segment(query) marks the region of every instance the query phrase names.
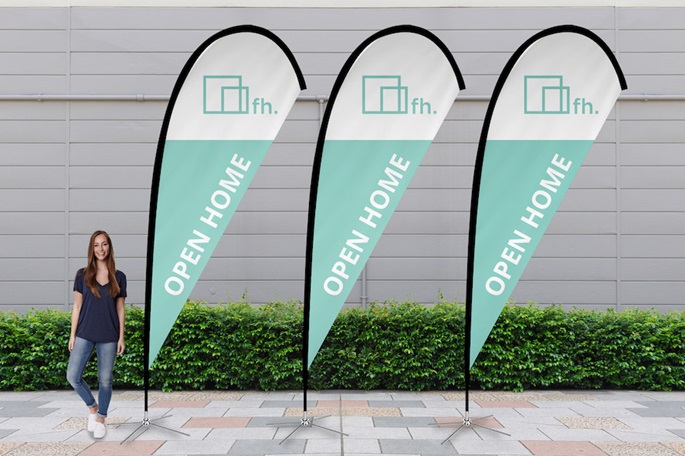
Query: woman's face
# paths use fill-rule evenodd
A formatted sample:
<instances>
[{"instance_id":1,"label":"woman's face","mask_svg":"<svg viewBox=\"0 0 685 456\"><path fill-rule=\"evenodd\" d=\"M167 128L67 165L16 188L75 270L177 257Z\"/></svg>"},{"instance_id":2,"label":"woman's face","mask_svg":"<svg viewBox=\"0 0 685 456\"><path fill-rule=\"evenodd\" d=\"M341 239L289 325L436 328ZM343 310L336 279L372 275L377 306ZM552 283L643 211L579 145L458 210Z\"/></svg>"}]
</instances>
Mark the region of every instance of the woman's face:
<instances>
[{"instance_id":1,"label":"woman's face","mask_svg":"<svg viewBox=\"0 0 685 456\"><path fill-rule=\"evenodd\" d=\"M107 237L103 234L99 234L94 240L93 247L93 251L96 259L101 261L105 261L109 256L110 246L108 242Z\"/></svg>"}]
</instances>

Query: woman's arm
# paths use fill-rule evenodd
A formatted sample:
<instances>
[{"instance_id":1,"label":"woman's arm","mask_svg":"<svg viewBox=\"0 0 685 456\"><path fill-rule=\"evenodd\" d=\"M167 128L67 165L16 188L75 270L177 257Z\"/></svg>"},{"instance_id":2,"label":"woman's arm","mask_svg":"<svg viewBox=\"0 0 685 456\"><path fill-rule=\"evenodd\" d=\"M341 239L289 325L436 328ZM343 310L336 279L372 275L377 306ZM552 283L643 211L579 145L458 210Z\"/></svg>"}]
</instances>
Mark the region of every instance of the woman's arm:
<instances>
[{"instance_id":1,"label":"woman's arm","mask_svg":"<svg viewBox=\"0 0 685 456\"><path fill-rule=\"evenodd\" d=\"M117 345L117 354L122 354L125 349L124 335L125 317L125 297L120 297L116 299L116 309L119 321L119 339Z\"/></svg>"},{"instance_id":2,"label":"woman's arm","mask_svg":"<svg viewBox=\"0 0 685 456\"><path fill-rule=\"evenodd\" d=\"M77 291L74 291L74 303L72 311L71 320L71 327L69 343L68 345L69 351L73 350L76 333L78 322L83 300L83 297L81 293Z\"/></svg>"}]
</instances>

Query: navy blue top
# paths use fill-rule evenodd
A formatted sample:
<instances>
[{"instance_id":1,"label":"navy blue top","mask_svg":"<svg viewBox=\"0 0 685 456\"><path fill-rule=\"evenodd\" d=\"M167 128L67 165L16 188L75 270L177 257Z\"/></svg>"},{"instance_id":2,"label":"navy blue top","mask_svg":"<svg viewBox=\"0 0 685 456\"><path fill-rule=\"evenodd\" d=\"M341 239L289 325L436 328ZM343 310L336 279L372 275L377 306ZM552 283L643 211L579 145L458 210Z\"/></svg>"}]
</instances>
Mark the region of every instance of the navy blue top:
<instances>
[{"instance_id":1,"label":"navy blue top","mask_svg":"<svg viewBox=\"0 0 685 456\"><path fill-rule=\"evenodd\" d=\"M80 269L77 273L74 284L74 290L82 294L83 298L76 331L76 336L93 342L117 342L119 338L119 321L116 309L116 299L127 296L126 287L127 283L125 274L117 269L116 274L116 279L120 289L119 293L114 299L110 294L110 283L103 286L96 281L101 298L97 298L85 284L84 269Z\"/></svg>"}]
</instances>

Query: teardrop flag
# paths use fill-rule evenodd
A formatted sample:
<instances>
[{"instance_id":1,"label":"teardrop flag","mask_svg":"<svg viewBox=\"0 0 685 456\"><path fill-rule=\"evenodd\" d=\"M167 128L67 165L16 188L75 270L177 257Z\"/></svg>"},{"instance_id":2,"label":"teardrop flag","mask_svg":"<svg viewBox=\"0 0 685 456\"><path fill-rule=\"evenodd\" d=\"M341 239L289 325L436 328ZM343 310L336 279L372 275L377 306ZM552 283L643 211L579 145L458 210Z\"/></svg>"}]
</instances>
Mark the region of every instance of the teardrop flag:
<instances>
[{"instance_id":1,"label":"teardrop flag","mask_svg":"<svg viewBox=\"0 0 685 456\"><path fill-rule=\"evenodd\" d=\"M305 280L305 391L306 387L306 368L310 366L409 183L464 83L456 63L445 45L433 34L419 27L404 25L389 28L376 33L360 45L348 59L337 78L325 112L316 148L310 193Z\"/></svg>"},{"instance_id":2,"label":"teardrop flag","mask_svg":"<svg viewBox=\"0 0 685 456\"><path fill-rule=\"evenodd\" d=\"M149 220L146 295L146 334L145 367L150 368L250 183L301 90L305 88L304 78L291 52L279 38L269 31L256 26L244 25L223 30L208 39L192 54L176 82L163 122L154 166Z\"/></svg>"},{"instance_id":3,"label":"teardrop flag","mask_svg":"<svg viewBox=\"0 0 685 456\"><path fill-rule=\"evenodd\" d=\"M622 90L628 87L617 60L603 41L589 30L570 24L545 30L535 35L520 47L508 62L496 85L486 116L477 153L472 198L467 272L466 367L467 372L474 362L576 174Z\"/></svg>"}]
</instances>

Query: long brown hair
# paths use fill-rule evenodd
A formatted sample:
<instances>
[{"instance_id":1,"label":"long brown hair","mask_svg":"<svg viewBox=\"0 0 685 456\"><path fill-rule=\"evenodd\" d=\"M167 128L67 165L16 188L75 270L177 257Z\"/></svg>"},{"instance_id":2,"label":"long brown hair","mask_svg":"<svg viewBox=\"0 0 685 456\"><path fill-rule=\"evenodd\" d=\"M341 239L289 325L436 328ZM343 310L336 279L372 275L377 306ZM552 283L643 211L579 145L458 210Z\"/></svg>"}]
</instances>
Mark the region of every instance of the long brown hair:
<instances>
[{"instance_id":1,"label":"long brown hair","mask_svg":"<svg viewBox=\"0 0 685 456\"><path fill-rule=\"evenodd\" d=\"M83 272L86 285L98 299L100 296L96 281L97 264L94 252L94 242L97 236L104 235L109 246L109 253L105 261L108 271L108 275L110 287L110 294L114 299L120 292L120 288L116 279L116 268L114 256L114 251L111 239L107 232L100 230L96 230L91 236L88 248L88 262Z\"/></svg>"}]
</instances>

